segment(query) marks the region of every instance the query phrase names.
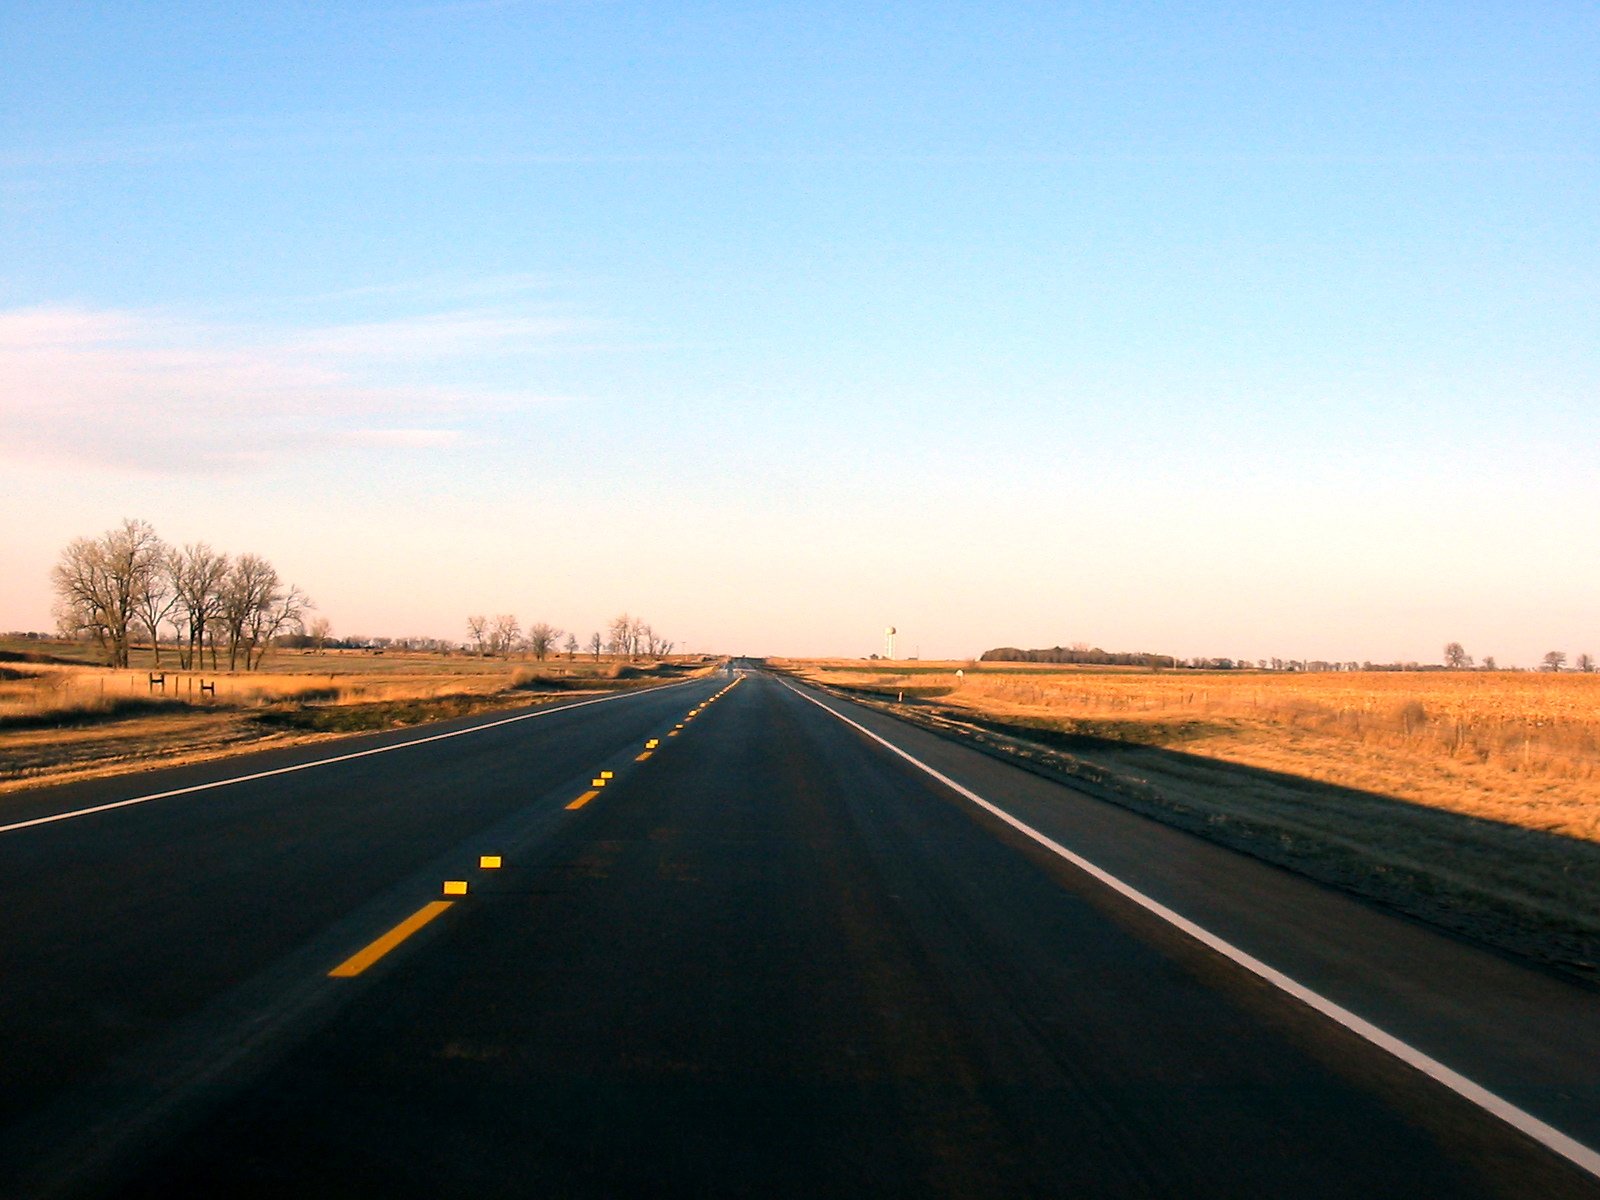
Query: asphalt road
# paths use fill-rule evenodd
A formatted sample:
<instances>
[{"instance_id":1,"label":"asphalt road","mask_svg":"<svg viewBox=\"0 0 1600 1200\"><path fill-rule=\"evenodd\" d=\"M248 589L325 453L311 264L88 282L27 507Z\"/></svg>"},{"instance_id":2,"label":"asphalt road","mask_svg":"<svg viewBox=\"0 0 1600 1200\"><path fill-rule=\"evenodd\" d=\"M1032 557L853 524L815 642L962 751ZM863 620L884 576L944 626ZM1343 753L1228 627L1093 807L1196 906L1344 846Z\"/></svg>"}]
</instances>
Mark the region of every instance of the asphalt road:
<instances>
[{"instance_id":1,"label":"asphalt road","mask_svg":"<svg viewBox=\"0 0 1600 1200\"><path fill-rule=\"evenodd\" d=\"M0 826L173 790L144 803L0 831L0 1029L0 1194L24 1196L614 1196L619 1195L1600 1196L1600 1180L1529 1135L1181 929L973 802L978 795L1302 985L1495 1093L1490 1099L1592 1146L1600 1144L1600 997L858 708L827 699L856 729L783 682L758 673L712 679L577 707L340 743L381 752L296 770L336 752L326 746L6 798ZM949 778L945 783L870 736L874 732Z\"/></svg>"}]
</instances>

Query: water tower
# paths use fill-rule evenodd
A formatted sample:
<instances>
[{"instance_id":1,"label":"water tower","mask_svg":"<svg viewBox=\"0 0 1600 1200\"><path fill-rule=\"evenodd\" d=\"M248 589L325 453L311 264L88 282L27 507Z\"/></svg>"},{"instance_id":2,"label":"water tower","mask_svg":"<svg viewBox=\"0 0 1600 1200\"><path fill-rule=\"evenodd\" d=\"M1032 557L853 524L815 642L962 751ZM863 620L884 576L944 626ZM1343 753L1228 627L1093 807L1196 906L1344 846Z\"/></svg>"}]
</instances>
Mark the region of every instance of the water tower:
<instances>
[{"instance_id":1,"label":"water tower","mask_svg":"<svg viewBox=\"0 0 1600 1200\"><path fill-rule=\"evenodd\" d=\"M893 626L888 626L885 631L886 641L886 659L894 660L894 640L896 633L896 628Z\"/></svg>"}]
</instances>

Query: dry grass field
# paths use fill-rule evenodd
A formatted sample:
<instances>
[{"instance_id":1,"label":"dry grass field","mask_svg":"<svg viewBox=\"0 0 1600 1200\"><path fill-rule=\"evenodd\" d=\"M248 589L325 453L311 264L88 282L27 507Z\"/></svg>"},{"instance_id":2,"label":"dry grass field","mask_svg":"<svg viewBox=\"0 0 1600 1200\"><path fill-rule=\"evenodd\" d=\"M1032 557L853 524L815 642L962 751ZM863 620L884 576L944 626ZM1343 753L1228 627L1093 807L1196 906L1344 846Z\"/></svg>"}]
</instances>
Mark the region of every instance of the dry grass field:
<instances>
[{"instance_id":1,"label":"dry grass field","mask_svg":"<svg viewBox=\"0 0 1600 1200\"><path fill-rule=\"evenodd\" d=\"M909 717L1073 778L1106 797L1465 932L1591 975L1600 956L1600 675L1460 672L1298 674L1116 670L1015 663L876 663L840 660L782 664L808 678L884 703Z\"/></svg>"},{"instance_id":2,"label":"dry grass field","mask_svg":"<svg viewBox=\"0 0 1600 1200\"><path fill-rule=\"evenodd\" d=\"M443 719L489 708L545 703L567 692L616 690L695 670L700 663L627 664L584 657L536 662L421 653L333 651L322 653L278 652L268 657L266 670L253 672L177 671L169 651L157 673L149 649L136 651L130 671L93 666L90 647L69 643L0 643L0 792L45 782L182 762L316 737ZM152 686L152 672L165 675L162 685Z\"/></svg>"},{"instance_id":3,"label":"dry grass field","mask_svg":"<svg viewBox=\"0 0 1600 1200\"><path fill-rule=\"evenodd\" d=\"M1014 723L1172 749L1356 788L1524 827L1600 841L1600 674L1476 672L1282 674L1106 671L1012 664L920 664L914 674L840 662L807 664L807 673L819 681L899 695Z\"/></svg>"}]
</instances>

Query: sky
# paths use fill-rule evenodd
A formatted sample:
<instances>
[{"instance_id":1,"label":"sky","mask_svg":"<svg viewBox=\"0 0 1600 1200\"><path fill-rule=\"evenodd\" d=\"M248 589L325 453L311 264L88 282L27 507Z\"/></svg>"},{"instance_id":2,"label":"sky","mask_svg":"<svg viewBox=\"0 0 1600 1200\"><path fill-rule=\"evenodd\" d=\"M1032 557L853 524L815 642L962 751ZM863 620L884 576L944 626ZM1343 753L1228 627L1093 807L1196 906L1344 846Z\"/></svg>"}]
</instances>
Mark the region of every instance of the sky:
<instances>
[{"instance_id":1,"label":"sky","mask_svg":"<svg viewBox=\"0 0 1600 1200\"><path fill-rule=\"evenodd\" d=\"M1600 649L1600 11L1591 3L616 3L588 0L311 4L8 2L0 19L0 629L50 629L49 570L67 541L142 517L169 541L263 554L310 594L338 634L465 638L467 614L509 612L586 634L627 610L688 649L747 654L868 655L894 624L899 654L963 658L993 646L1092 645L1188 655L1438 662L1447 640L1506 665Z\"/></svg>"}]
</instances>

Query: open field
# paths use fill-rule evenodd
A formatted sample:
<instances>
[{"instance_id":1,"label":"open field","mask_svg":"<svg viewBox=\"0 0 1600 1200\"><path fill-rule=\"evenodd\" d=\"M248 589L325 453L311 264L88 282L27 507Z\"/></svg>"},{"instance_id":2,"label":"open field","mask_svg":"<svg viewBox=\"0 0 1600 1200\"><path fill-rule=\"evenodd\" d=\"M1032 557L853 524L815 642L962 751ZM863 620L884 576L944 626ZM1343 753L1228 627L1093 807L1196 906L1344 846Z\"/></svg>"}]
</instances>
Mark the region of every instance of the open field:
<instances>
[{"instance_id":1,"label":"open field","mask_svg":"<svg viewBox=\"0 0 1600 1200\"><path fill-rule=\"evenodd\" d=\"M164 651L159 673L148 648L134 652L131 670L114 670L92 664L92 648L72 643L8 642L0 644L0 792L44 782L188 761L319 736L385 728L459 716L491 707L516 707L547 702L563 694L638 686L700 669L699 661L631 664L586 657L539 662L420 653L332 651L321 654L286 651L269 655L265 671L177 671L173 653ZM165 675L162 685L152 685L152 672Z\"/></svg>"},{"instance_id":2,"label":"open field","mask_svg":"<svg viewBox=\"0 0 1600 1200\"><path fill-rule=\"evenodd\" d=\"M1097 794L1491 942L1591 975L1600 956L1600 675L1466 672L1302 674L1103 671L1046 665L948 663L889 664L842 660L774 663L1058 775L1067 775Z\"/></svg>"}]
</instances>

